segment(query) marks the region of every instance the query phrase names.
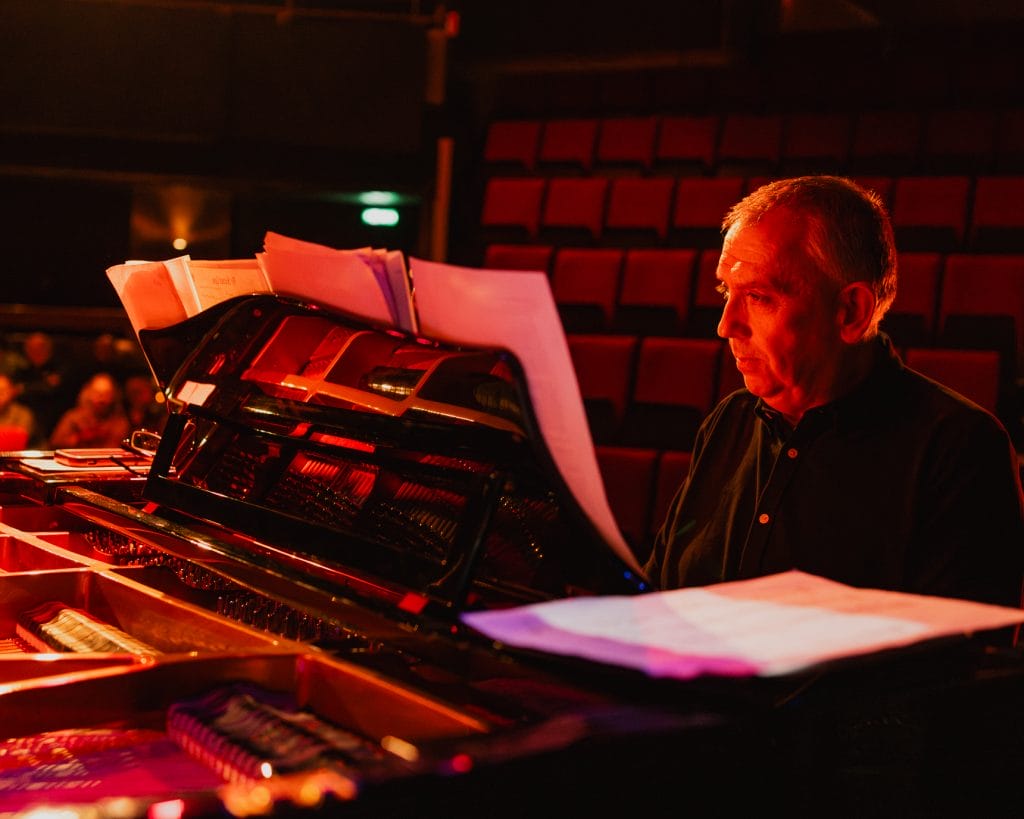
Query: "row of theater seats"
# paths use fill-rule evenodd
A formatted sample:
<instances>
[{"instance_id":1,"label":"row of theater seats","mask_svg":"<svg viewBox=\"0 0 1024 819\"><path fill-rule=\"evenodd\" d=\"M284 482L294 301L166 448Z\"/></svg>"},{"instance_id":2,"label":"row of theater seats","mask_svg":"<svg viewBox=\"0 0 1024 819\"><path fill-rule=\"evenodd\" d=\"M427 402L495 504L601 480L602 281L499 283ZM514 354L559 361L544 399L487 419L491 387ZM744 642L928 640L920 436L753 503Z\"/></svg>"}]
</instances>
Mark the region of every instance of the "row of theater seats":
<instances>
[{"instance_id":1,"label":"row of theater seats","mask_svg":"<svg viewBox=\"0 0 1024 819\"><path fill-rule=\"evenodd\" d=\"M593 439L598 444L690 451L700 422L721 398L744 385L726 342L720 339L596 334L568 334L567 340ZM952 388L994 413L1000 412L1000 361L998 351L982 349L905 347L900 350L906 364Z\"/></svg>"},{"instance_id":2,"label":"row of theater seats","mask_svg":"<svg viewBox=\"0 0 1024 819\"><path fill-rule=\"evenodd\" d=\"M660 115L495 119L487 125L482 154L484 174L671 174L678 175L793 174L815 171L860 174L1008 173L1024 170L1024 108L984 108L869 110L841 112L763 113L740 112Z\"/></svg>"},{"instance_id":3,"label":"row of theater seats","mask_svg":"<svg viewBox=\"0 0 1024 819\"><path fill-rule=\"evenodd\" d=\"M771 178L758 176L692 177L656 176L642 177L588 176L494 176L485 181L479 226L484 243L543 242L559 245L706 247L721 244L720 223L730 206ZM877 192L890 208L898 247L903 250L968 251L977 252L1024 251L1024 176L973 175L945 175L937 176L859 176L853 178Z\"/></svg>"},{"instance_id":4,"label":"row of theater seats","mask_svg":"<svg viewBox=\"0 0 1024 819\"><path fill-rule=\"evenodd\" d=\"M540 271L547 275L566 332L674 336L713 339L722 304L715 275L719 253L715 248L604 248L539 245L498 244L487 246L484 262L488 269ZM987 348L1001 352L1007 384L1024 372L1024 254L941 253L932 251L905 251L898 254L899 282L896 299L883 326L899 346Z\"/></svg>"}]
</instances>

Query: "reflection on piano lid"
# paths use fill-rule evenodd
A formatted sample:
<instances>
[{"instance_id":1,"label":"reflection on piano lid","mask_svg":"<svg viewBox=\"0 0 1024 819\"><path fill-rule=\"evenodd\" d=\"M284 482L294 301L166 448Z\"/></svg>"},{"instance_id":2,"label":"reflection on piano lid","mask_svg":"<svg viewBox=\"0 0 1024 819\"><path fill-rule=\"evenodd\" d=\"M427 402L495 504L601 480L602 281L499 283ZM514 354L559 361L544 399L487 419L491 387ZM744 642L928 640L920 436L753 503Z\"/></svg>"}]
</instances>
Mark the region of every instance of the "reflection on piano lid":
<instances>
[{"instance_id":1,"label":"reflection on piano lid","mask_svg":"<svg viewBox=\"0 0 1024 819\"><path fill-rule=\"evenodd\" d=\"M168 516L175 511L237 531L306 561L361 575L398 596L412 592L452 615L464 608L489 608L586 593L635 593L645 585L602 538L568 490L538 430L521 366L508 351L461 349L366 326L314 306L274 296L236 298L170 328L140 331L140 341L173 409L143 493Z\"/></svg>"}]
</instances>

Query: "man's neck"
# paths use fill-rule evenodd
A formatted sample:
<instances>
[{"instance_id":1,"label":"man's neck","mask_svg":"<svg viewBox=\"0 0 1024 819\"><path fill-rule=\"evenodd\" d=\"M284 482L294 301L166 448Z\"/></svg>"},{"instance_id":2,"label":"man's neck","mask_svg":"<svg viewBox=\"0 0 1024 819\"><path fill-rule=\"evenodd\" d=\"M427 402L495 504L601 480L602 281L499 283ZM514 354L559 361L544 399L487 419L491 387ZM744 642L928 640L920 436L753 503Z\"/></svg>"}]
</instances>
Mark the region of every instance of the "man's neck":
<instances>
[{"instance_id":1,"label":"man's neck","mask_svg":"<svg viewBox=\"0 0 1024 819\"><path fill-rule=\"evenodd\" d=\"M808 410L831 403L850 393L866 380L874 368L878 357L878 348L877 339L873 337L846 347L835 368L829 389L820 393L817 399L808 401L804 406L780 408L769 401L765 402L781 414L794 430Z\"/></svg>"}]
</instances>

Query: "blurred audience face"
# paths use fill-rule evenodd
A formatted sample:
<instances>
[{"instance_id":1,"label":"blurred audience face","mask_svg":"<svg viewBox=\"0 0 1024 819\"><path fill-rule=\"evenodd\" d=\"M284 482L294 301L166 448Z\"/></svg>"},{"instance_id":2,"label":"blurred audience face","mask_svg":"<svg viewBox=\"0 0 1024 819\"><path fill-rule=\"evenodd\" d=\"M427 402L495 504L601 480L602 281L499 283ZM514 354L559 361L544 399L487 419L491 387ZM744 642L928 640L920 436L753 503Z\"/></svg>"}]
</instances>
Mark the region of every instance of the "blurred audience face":
<instances>
[{"instance_id":1,"label":"blurred audience face","mask_svg":"<svg viewBox=\"0 0 1024 819\"><path fill-rule=\"evenodd\" d=\"M37 332L31 334L25 339L24 346L24 353L29 362L35 367L39 367L45 364L51 359L53 352L53 343L51 338L44 333Z\"/></svg>"},{"instance_id":2,"label":"blurred audience face","mask_svg":"<svg viewBox=\"0 0 1024 819\"><path fill-rule=\"evenodd\" d=\"M119 394L117 386L113 379L106 375L101 374L93 377L84 387L81 394L82 404L97 417L104 418L112 414L119 398Z\"/></svg>"}]
</instances>

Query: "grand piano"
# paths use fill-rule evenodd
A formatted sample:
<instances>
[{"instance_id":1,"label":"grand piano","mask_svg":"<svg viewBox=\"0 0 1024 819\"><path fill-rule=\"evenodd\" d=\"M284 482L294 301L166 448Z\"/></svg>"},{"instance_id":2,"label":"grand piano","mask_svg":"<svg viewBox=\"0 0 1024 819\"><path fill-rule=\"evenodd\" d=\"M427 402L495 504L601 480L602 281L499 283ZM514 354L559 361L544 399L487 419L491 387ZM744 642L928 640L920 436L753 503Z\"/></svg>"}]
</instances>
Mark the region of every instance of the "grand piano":
<instances>
[{"instance_id":1,"label":"grand piano","mask_svg":"<svg viewBox=\"0 0 1024 819\"><path fill-rule=\"evenodd\" d=\"M996 815L1017 791L1024 766L1024 663L1017 648L988 634L958 636L770 678L709 676L673 681L606 663L502 644L467 626L462 615L575 597L648 594L634 561L606 541L567 485L540 431L520 361L507 350L452 345L377 327L316 303L266 294L232 298L170 327L140 331L139 339L171 408L161 436L139 433L121 451L4 452L0 485L0 811L24 816L48 806L83 816L365 815L478 816L696 812L700 815L769 810L835 815Z\"/></svg>"}]
</instances>

